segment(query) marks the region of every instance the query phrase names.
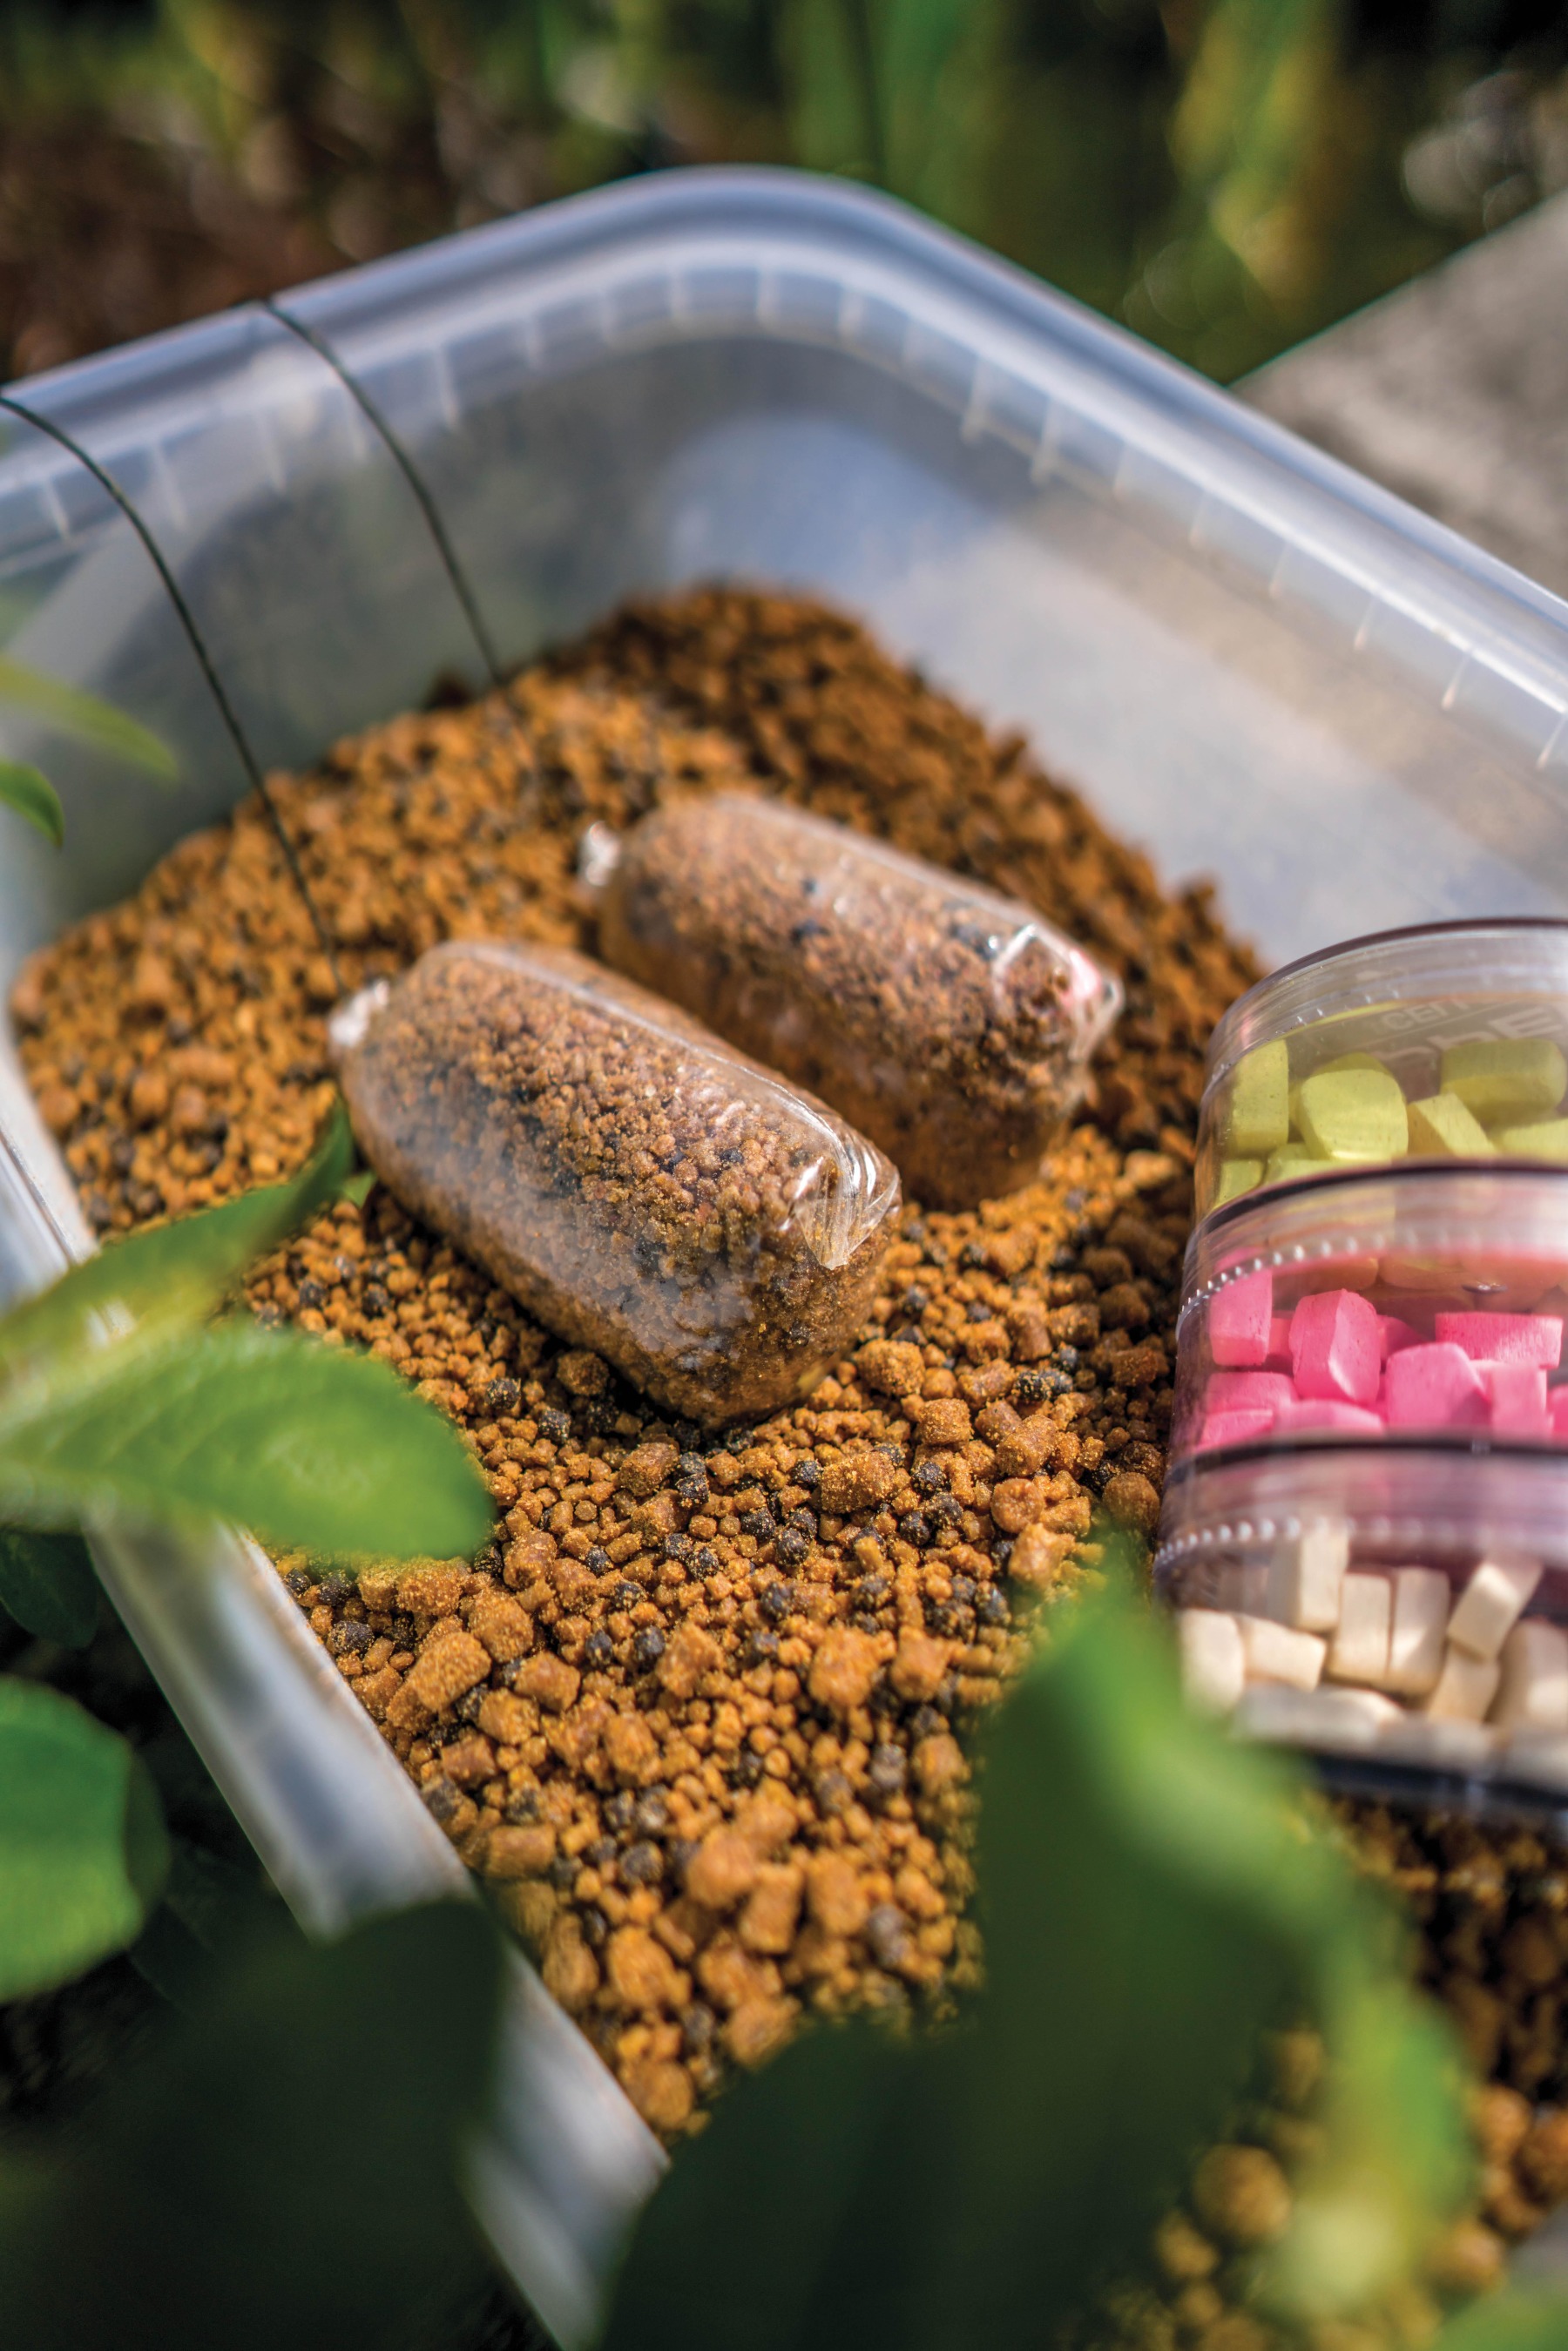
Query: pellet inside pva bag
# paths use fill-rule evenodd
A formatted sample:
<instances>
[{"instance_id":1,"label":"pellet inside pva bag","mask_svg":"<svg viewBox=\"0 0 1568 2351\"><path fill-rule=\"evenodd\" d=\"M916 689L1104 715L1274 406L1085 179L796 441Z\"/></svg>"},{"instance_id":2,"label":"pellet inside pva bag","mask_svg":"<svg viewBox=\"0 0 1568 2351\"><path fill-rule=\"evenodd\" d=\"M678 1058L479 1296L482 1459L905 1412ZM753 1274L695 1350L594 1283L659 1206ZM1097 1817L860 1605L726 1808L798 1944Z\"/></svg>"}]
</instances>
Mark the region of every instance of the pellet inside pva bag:
<instances>
[{"instance_id":1,"label":"pellet inside pva bag","mask_svg":"<svg viewBox=\"0 0 1568 2351\"><path fill-rule=\"evenodd\" d=\"M1044 1152L1083 1092L1088 1061L1122 1005L1119 983L1034 910L984 886L775 800L727 794L662 807L629 831L610 873L601 913L601 946L609 962L694 1012L737 1046L810 1088L879 1144L899 1166L910 1193L927 1204L966 1207L1032 1181Z\"/></svg>"}]
</instances>

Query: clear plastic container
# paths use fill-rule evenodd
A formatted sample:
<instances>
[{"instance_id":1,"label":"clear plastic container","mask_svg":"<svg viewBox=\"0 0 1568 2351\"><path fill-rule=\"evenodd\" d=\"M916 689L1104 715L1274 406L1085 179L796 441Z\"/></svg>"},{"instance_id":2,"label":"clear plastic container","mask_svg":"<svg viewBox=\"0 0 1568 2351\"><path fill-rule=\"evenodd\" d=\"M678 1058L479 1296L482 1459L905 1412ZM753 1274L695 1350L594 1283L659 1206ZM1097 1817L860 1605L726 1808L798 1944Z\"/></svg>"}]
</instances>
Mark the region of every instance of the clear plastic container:
<instances>
[{"instance_id":1,"label":"clear plastic container","mask_svg":"<svg viewBox=\"0 0 1568 2351\"><path fill-rule=\"evenodd\" d=\"M1475 1458L1405 1442L1372 1451L1337 1447L1193 1464L1168 1485L1155 1578L1176 1618L1189 1696L1246 1734L1332 1757L1337 1779L1378 1791L1417 1790L1427 1801L1522 1799L1558 1809L1568 1800L1568 1459L1501 1449Z\"/></svg>"},{"instance_id":2,"label":"clear plastic container","mask_svg":"<svg viewBox=\"0 0 1568 2351\"><path fill-rule=\"evenodd\" d=\"M611 869L600 908L600 949L612 965L700 1017L723 1036L829 1101L895 1161L912 1196L929 1205L959 1208L1017 1188L1035 1176L1043 1152L1082 1093L1088 1060L1122 1005L1121 985L1029 906L781 801L727 794L658 809L629 830Z\"/></svg>"},{"instance_id":3,"label":"clear plastic container","mask_svg":"<svg viewBox=\"0 0 1568 2351\"><path fill-rule=\"evenodd\" d=\"M393 981L378 981L341 1008L330 1024L340 1081L360 1148L400 1200L454 1240L551 1330L605 1357L646 1394L700 1424L762 1415L801 1397L855 1342L897 1222L899 1177L883 1155L833 1113L640 987L569 950L483 944L438 946Z\"/></svg>"},{"instance_id":4,"label":"clear plastic container","mask_svg":"<svg viewBox=\"0 0 1568 2351\"><path fill-rule=\"evenodd\" d=\"M0 628L10 654L119 702L174 747L182 773L171 790L0 706L0 745L47 766L67 808L63 854L0 816L0 981L68 919L124 893L177 837L230 807L256 770L314 758L342 733L422 700L444 672L476 682L601 616L619 597L727 575L832 597L998 726L1015 726L1171 879L1214 874L1226 914L1273 962L1389 925L1506 914L1568 917L1568 611L1558 600L1218 391L1006 266L865 190L778 172L659 173L475 232L15 386L0 421ZM451 1848L263 1560L216 1534L207 1545L123 1539L99 1554L114 1597L239 1817L301 1917L317 1928L457 1881ZM626 2224L660 2168L657 2148L606 2070L519 1965L518 2032L480 2189L486 2226L564 2351L589 2340ZM0 1296L39 1283L88 1245L69 1180L5 1048L0 1053ZM143 538L87 460L133 500Z\"/></svg>"},{"instance_id":5,"label":"clear plastic container","mask_svg":"<svg viewBox=\"0 0 1568 2351\"><path fill-rule=\"evenodd\" d=\"M1178 1332L1172 1464L1220 1453L1326 1444L1372 1446L1415 1437L1468 1451L1489 1447L1568 1447L1568 1371L1563 1364L1568 1311L1568 1186L1560 1176L1513 1165L1484 1172L1463 1167L1310 1179L1218 1213L1190 1243Z\"/></svg>"},{"instance_id":6,"label":"clear plastic container","mask_svg":"<svg viewBox=\"0 0 1568 2351\"><path fill-rule=\"evenodd\" d=\"M1380 1165L1509 1159L1568 1167L1568 925L1546 920L1427 925L1355 940L1275 972L1243 997L1218 1024L1209 1048L1197 1178L1197 1215L1281 1183Z\"/></svg>"}]
</instances>

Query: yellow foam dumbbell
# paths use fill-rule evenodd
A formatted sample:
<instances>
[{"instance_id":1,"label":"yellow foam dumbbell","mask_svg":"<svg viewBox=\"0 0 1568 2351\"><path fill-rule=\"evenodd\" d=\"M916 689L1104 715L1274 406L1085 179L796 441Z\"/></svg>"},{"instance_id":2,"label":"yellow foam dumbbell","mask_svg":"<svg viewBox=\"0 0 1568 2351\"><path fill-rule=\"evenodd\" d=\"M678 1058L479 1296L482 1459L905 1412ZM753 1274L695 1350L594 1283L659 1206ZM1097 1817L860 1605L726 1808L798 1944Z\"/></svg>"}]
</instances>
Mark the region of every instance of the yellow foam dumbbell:
<instances>
[{"instance_id":1,"label":"yellow foam dumbbell","mask_svg":"<svg viewBox=\"0 0 1568 2351\"><path fill-rule=\"evenodd\" d=\"M1218 1208L1258 1187L1263 1177L1263 1163L1256 1158L1228 1157L1220 1161L1217 1173L1215 1192L1211 1205Z\"/></svg>"},{"instance_id":2,"label":"yellow foam dumbbell","mask_svg":"<svg viewBox=\"0 0 1568 2351\"><path fill-rule=\"evenodd\" d=\"M1408 1103L1409 1150L1411 1155L1465 1157L1495 1156L1497 1147L1462 1098L1455 1092L1441 1092L1434 1096Z\"/></svg>"},{"instance_id":3,"label":"yellow foam dumbbell","mask_svg":"<svg viewBox=\"0 0 1568 2351\"><path fill-rule=\"evenodd\" d=\"M1493 1129L1493 1138L1498 1152L1508 1155L1561 1165L1568 1164L1568 1119L1560 1118Z\"/></svg>"},{"instance_id":4,"label":"yellow foam dumbbell","mask_svg":"<svg viewBox=\"0 0 1568 2351\"><path fill-rule=\"evenodd\" d=\"M1299 1090L1298 1120L1302 1139L1314 1156L1341 1165L1376 1165L1405 1155L1407 1145L1408 1125L1405 1098L1396 1080L1385 1069L1355 1069L1318 1071L1303 1081Z\"/></svg>"},{"instance_id":5,"label":"yellow foam dumbbell","mask_svg":"<svg viewBox=\"0 0 1568 2351\"><path fill-rule=\"evenodd\" d=\"M1456 1093L1483 1124L1518 1126L1555 1110L1568 1089L1568 1064L1560 1047L1546 1038L1478 1040L1447 1049L1441 1057L1439 1083L1443 1092Z\"/></svg>"},{"instance_id":6,"label":"yellow foam dumbbell","mask_svg":"<svg viewBox=\"0 0 1568 2351\"><path fill-rule=\"evenodd\" d=\"M1282 1039L1270 1041L1243 1055L1229 1072L1221 1105L1218 1125L1220 1146L1228 1158L1261 1161L1269 1153L1287 1143L1289 1132L1289 1064L1287 1045Z\"/></svg>"},{"instance_id":7,"label":"yellow foam dumbbell","mask_svg":"<svg viewBox=\"0 0 1568 2351\"><path fill-rule=\"evenodd\" d=\"M1264 1173L1264 1180L1270 1185L1318 1172L1327 1172L1333 1163L1316 1156L1301 1142L1289 1142L1270 1155Z\"/></svg>"}]
</instances>

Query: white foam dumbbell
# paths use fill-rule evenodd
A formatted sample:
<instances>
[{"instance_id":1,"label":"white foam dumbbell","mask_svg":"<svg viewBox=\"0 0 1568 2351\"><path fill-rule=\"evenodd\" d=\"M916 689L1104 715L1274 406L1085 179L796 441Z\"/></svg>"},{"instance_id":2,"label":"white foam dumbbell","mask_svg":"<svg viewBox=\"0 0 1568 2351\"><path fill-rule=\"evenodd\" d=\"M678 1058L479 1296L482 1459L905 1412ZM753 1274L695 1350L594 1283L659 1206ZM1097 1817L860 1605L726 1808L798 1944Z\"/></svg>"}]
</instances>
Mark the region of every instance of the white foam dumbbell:
<instances>
[{"instance_id":1,"label":"white foam dumbbell","mask_svg":"<svg viewBox=\"0 0 1568 2351\"><path fill-rule=\"evenodd\" d=\"M1484 1561L1475 1568L1454 1611L1448 1625L1448 1641L1479 1659L1496 1660L1507 1637L1534 1593L1542 1572L1539 1566L1529 1562Z\"/></svg>"},{"instance_id":2,"label":"white foam dumbbell","mask_svg":"<svg viewBox=\"0 0 1568 2351\"><path fill-rule=\"evenodd\" d=\"M1393 1594L1388 1578L1379 1574L1347 1573L1341 1583L1339 1615L1325 1670L1336 1681L1376 1687L1387 1678Z\"/></svg>"},{"instance_id":3,"label":"white foam dumbbell","mask_svg":"<svg viewBox=\"0 0 1568 2351\"><path fill-rule=\"evenodd\" d=\"M1403 1695L1424 1698L1436 1687L1441 1672L1451 1595L1448 1579L1441 1571L1413 1566L1396 1569L1392 1576L1393 1602L1386 1687Z\"/></svg>"},{"instance_id":4,"label":"white foam dumbbell","mask_svg":"<svg viewBox=\"0 0 1568 2351\"><path fill-rule=\"evenodd\" d=\"M1271 1604L1265 1612L1299 1629L1332 1634L1340 1621L1342 1586L1349 1559L1349 1534L1345 1526L1324 1520L1308 1528L1298 1537L1281 1545L1271 1564Z\"/></svg>"},{"instance_id":5,"label":"white foam dumbbell","mask_svg":"<svg viewBox=\"0 0 1568 2351\"><path fill-rule=\"evenodd\" d=\"M1183 1684L1187 1698L1203 1711L1228 1714L1241 1696L1245 1679L1245 1658L1240 1631L1234 1614L1204 1607L1179 1610L1176 1620Z\"/></svg>"},{"instance_id":6,"label":"white foam dumbbell","mask_svg":"<svg viewBox=\"0 0 1568 2351\"><path fill-rule=\"evenodd\" d=\"M1482 1723L1488 1715L1500 1679L1501 1669L1496 1659L1481 1658L1449 1643L1439 1676L1424 1708L1429 1719Z\"/></svg>"},{"instance_id":7,"label":"white foam dumbbell","mask_svg":"<svg viewBox=\"0 0 1568 2351\"><path fill-rule=\"evenodd\" d=\"M1322 1638L1260 1616L1244 1615L1239 1620L1243 1646L1248 1682L1273 1682L1301 1689L1313 1689L1321 1679L1327 1646Z\"/></svg>"},{"instance_id":8,"label":"white foam dumbbell","mask_svg":"<svg viewBox=\"0 0 1568 2351\"><path fill-rule=\"evenodd\" d=\"M1490 1719L1505 1731L1568 1732L1568 1632L1541 1617L1519 1623L1505 1639L1500 1655L1500 1681L1490 1713Z\"/></svg>"}]
</instances>

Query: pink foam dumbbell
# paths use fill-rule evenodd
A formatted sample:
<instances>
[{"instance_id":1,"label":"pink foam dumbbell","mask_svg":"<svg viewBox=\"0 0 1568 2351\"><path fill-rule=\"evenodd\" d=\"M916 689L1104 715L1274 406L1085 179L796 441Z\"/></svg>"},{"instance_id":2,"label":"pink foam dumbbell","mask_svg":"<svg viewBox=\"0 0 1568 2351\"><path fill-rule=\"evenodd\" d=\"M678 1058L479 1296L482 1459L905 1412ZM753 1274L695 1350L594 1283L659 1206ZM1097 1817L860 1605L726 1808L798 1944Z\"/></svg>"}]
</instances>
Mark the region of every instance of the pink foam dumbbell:
<instances>
[{"instance_id":1,"label":"pink foam dumbbell","mask_svg":"<svg viewBox=\"0 0 1568 2351\"><path fill-rule=\"evenodd\" d=\"M1490 1400L1491 1427L1500 1435L1521 1437L1546 1437L1552 1431L1547 1405L1546 1372L1537 1366L1507 1362L1479 1364L1479 1369Z\"/></svg>"},{"instance_id":2,"label":"pink foam dumbbell","mask_svg":"<svg viewBox=\"0 0 1568 2351\"><path fill-rule=\"evenodd\" d=\"M1267 1410L1249 1409L1209 1414L1206 1418L1197 1443L1198 1451L1254 1441L1271 1432L1275 1424L1275 1414Z\"/></svg>"},{"instance_id":3,"label":"pink foam dumbbell","mask_svg":"<svg viewBox=\"0 0 1568 2351\"><path fill-rule=\"evenodd\" d=\"M1322 1430L1381 1435L1385 1425L1376 1411L1335 1398L1309 1398L1280 1405L1273 1416L1273 1426L1280 1435Z\"/></svg>"},{"instance_id":4,"label":"pink foam dumbbell","mask_svg":"<svg viewBox=\"0 0 1568 2351\"><path fill-rule=\"evenodd\" d=\"M1453 1343L1432 1343L1403 1350L1390 1357L1385 1371L1382 1401L1386 1420L1391 1426L1442 1427L1482 1425L1490 1416L1487 1389L1474 1361Z\"/></svg>"},{"instance_id":5,"label":"pink foam dumbbell","mask_svg":"<svg viewBox=\"0 0 1568 2351\"><path fill-rule=\"evenodd\" d=\"M1467 1311L1437 1313L1435 1324L1437 1340L1456 1344L1474 1360L1530 1365L1551 1371L1558 1366L1563 1353L1563 1324L1562 1317L1541 1314Z\"/></svg>"},{"instance_id":6,"label":"pink foam dumbbell","mask_svg":"<svg viewBox=\"0 0 1568 2351\"><path fill-rule=\"evenodd\" d=\"M1397 1317L1379 1314L1378 1318L1380 1348L1385 1362L1391 1355L1408 1347L1424 1343L1421 1332Z\"/></svg>"},{"instance_id":7,"label":"pink foam dumbbell","mask_svg":"<svg viewBox=\"0 0 1568 2351\"><path fill-rule=\"evenodd\" d=\"M1291 1322L1292 1369L1298 1396L1372 1406L1378 1395L1382 1359L1377 1313L1364 1296L1345 1289L1303 1297L1297 1305Z\"/></svg>"},{"instance_id":8,"label":"pink foam dumbbell","mask_svg":"<svg viewBox=\"0 0 1568 2351\"><path fill-rule=\"evenodd\" d=\"M1209 1306L1207 1323L1210 1350L1215 1365L1230 1368L1261 1367L1269 1355L1272 1313L1272 1275L1267 1270L1228 1282L1216 1292Z\"/></svg>"},{"instance_id":9,"label":"pink foam dumbbell","mask_svg":"<svg viewBox=\"0 0 1568 2351\"><path fill-rule=\"evenodd\" d=\"M1209 1374L1204 1394L1206 1414L1255 1410L1271 1412L1281 1405L1295 1401L1295 1390L1290 1378L1281 1374L1266 1370L1219 1370Z\"/></svg>"},{"instance_id":10,"label":"pink foam dumbbell","mask_svg":"<svg viewBox=\"0 0 1568 2351\"><path fill-rule=\"evenodd\" d=\"M1568 1438L1568 1385L1548 1390L1548 1409L1552 1433L1560 1438Z\"/></svg>"},{"instance_id":11,"label":"pink foam dumbbell","mask_svg":"<svg viewBox=\"0 0 1568 2351\"><path fill-rule=\"evenodd\" d=\"M1281 1373L1289 1376L1292 1364L1290 1340L1291 1316L1276 1314L1270 1318L1269 1349L1264 1366L1267 1371Z\"/></svg>"}]
</instances>

